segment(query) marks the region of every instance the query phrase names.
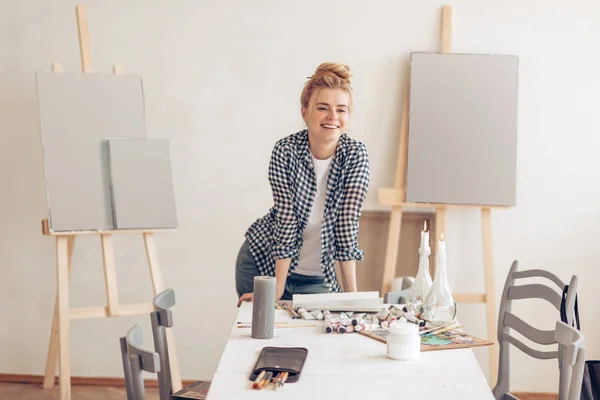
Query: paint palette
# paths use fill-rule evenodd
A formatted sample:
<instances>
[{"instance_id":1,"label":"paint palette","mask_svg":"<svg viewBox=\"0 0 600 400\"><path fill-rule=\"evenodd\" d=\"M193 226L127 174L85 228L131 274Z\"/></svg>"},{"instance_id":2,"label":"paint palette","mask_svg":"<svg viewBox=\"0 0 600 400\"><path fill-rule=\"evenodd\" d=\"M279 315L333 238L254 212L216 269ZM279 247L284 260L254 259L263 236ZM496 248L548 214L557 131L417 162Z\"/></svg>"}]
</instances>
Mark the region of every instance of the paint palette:
<instances>
[{"instance_id":1,"label":"paint palette","mask_svg":"<svg viewBox=\"0 0 600 400\"><path fill-rule=\"evenodd\" d=\"M494 345L493 342L464 333L460 331L449 331L438 334L426 334L421 336L421 351L431 351L465 348ZM377 329L379 330L363 331L358 333L384 343L387 343L388 330L382 329Z\"/></svg>"}]
</instances>

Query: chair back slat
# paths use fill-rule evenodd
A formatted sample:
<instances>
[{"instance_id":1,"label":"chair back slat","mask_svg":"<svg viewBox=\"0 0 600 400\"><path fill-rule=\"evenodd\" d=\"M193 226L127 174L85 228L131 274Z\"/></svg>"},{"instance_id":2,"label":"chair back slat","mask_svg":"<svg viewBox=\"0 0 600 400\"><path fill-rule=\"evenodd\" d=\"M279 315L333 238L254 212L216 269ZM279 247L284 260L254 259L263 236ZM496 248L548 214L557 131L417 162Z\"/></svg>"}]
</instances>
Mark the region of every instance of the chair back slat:
<instances>
[{"instance_id":1,"label":"chair back slat","mask_svg":"<svg viewBox=\"0 0 600 400\"><path fill-rule=\"evenodd\" d=\"M561 297L556 291L542 284L525 284L527 285L514 286L510 287L508 294L508 300L529 299L537 298L546 300L552 304L558 310L560 309Z\"/></svg>"},{"instance_id":2,"label":"chair back slat","mask_svg":"<svg viewBox=\"0 0 600 400\"><path fill-rule=\"evenodd\" d=\"M508 333L503 333L503 339L515 346L525 353L532 357L539 359L545 359L543 360L549 359L558 358L558 351L541 351L533 349L521 342L520 340Z\"/></svg>"},{"instance_id":3,"label":"chair back slat","mask_svg":"<svg viewBox=\"0 0 600 400\"><path fill-rule=\"evenodd\" d=\"M546 278L554 282L561 290L564 286L564 282L554 274L548 271L539 269L530 269L532 270L516 271L514 272L513 277L516 279L535 277L541 277Z\"/></svg>"},{"instance_id":4,"label":"chair back slat","mask_svg":"<svg viewBox=\"0 0 600 400\"><path fill-rule=\"evenodd\" d=\"M504 326L513 329L517 332L525 337L529 340L538 344L545 345L551 345L556 343L555 337L555 331L541 330L535 328L523 320L512 313L506 312L504 316Z\"/></svg>"}]
</instances>

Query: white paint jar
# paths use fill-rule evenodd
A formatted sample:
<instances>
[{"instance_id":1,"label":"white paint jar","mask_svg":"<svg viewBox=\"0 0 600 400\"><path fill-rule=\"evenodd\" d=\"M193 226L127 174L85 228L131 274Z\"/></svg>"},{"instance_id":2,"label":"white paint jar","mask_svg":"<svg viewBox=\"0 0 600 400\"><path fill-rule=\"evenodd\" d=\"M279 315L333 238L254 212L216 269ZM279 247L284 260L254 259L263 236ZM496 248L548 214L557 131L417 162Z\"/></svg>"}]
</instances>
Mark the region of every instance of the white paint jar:
<instances>
[{"instance_id":1,"label":"white paint jar","mask_svg":"<svg viewBox=\"0 0 600 400\"><path fill-rule=\"evenodd\" d=\"M415 324L408 322L399 322L388 330L387 343L387 356L392 359L397 360L420 360L420 342L419 327Z\"/></svg>"}]
</instances>

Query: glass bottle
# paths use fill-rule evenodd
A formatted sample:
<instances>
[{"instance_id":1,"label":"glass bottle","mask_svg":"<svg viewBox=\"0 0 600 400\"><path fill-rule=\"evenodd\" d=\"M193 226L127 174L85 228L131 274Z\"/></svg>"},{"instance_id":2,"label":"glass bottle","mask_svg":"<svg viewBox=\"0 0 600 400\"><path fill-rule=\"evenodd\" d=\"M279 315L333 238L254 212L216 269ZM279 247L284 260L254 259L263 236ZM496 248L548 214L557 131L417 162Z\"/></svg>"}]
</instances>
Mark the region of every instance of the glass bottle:
<instances>
[{"instance_id":1,"label":"glass bottle","mask_svg":"<svg viewBox=\"0 0 600 400\"><path fill-rule=\"evenodd\" d=\"M407 295L407 298L409 309L415 314L422 312L423 303L429 292L432 285L432 279L429 270L429 257L430 253L429 240L429 233L426 229L426 221L425 224L425 228L421 233L421 241L419 249L419 265L416 277Z\"/></svg>"},{"instance_id":2,"label":"glass bottle","mask_svg":"<svg viewBox=\"0 0 600 400\"><path fill-rule=\"evenodd\" d=\"M441 240L438 243L438 251L436 259L436 273L429 293L424 302L424 311L423 318L429 321L433 324L444 324L454 321L456 314L456 303L452 295L452 291L447 277L445 243L442 236Z\"/></svg>"}]
</instances>

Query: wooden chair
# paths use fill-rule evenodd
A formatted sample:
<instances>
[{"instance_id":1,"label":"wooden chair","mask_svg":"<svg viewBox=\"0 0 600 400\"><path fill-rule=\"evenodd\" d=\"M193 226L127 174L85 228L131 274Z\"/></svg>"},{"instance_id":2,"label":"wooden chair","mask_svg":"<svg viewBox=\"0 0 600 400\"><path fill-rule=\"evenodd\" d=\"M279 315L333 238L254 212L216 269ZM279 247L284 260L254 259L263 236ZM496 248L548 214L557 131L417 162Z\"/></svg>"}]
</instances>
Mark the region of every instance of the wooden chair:
<instances>
[{"instance_id":1,"label":"wooden chair","mask_svg":"<svg viewBox=\"0 0 600 400\"><path fill-rule=\"evenodd\" d=\"M574 305L578 279L574 274L571 278L566 303L568 325L560 322L560 312L557 313L555 331L543 331L535 328L511 312L511 307L514 300L523 299L542 299L548 301L559 311L562 298L561 294L565 284L556 275L544 270L537 269L518 271L518 261L514 261L507 276L502 295L500 306L497 330L500 356L497 383L493 390L493 394L497 400L515 399L510 393L510 362L509 353L511 344L530 356L539 359L557 359L560 371L559 400L579 400L579 395L585 358L585 351L582 346L583 338L580 332L571 326L574 319ZM511 334L511 329L519 333L529 340L541 345L558 345L558 349L553 351L540 351L531 348ZM515 280L532 277L549 279L551 285L536 283L517 285ZM560 293L553 289L554 285L559 288ZM581 369L581 377L578 370Z\"/></svg>"}]
</instances>

